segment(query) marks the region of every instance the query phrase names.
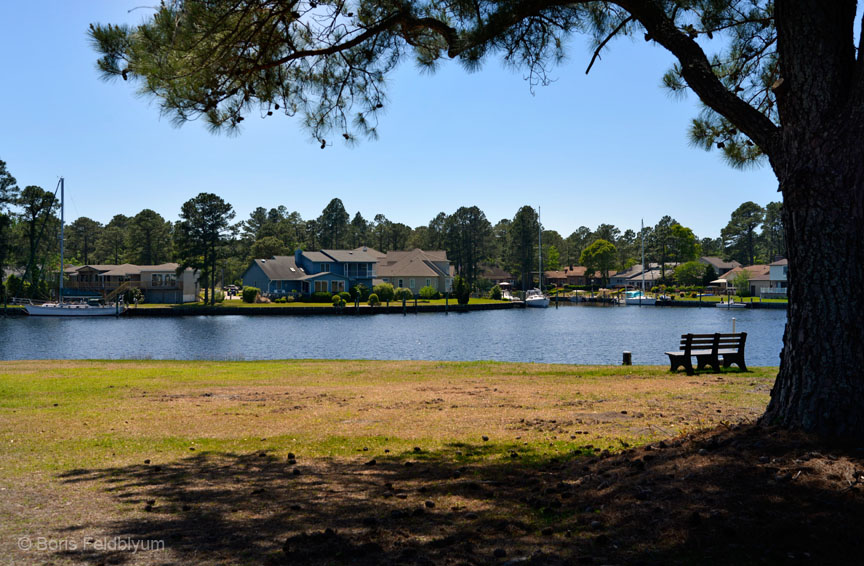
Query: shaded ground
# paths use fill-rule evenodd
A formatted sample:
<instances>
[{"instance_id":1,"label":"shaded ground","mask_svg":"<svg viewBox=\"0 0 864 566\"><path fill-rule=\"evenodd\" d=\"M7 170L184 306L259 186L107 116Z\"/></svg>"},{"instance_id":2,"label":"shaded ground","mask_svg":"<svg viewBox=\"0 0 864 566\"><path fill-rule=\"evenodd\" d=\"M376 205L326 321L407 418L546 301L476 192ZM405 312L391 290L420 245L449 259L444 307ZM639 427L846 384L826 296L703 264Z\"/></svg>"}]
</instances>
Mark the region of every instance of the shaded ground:
<instances>
[{"instance_id":1,"label":"shaded ground","mask_svg":"<svg viewBox=\"0 0 864 566\"><path fill-rule=\"evenodd\" d=\"M844 564L860 564L864 543L864 459L859 451L820 449L803 437L745 425L652 444L615 455L523 463L517 455L505 463L462 465L446 457L420 451L405 459L376 457L360 463L278 458L264 453L241 455L196 454L162 466L139 464L117 468L70 470L59 477L65 485L95 484L108 491L108 498L135 507L129 516L105 519L68 528L65 537L101 536L164 541L164 552L61 550L40 558L94 564L431 564ZM484 450L479 444L461 450Z\"/></svg>"}]
</instances>

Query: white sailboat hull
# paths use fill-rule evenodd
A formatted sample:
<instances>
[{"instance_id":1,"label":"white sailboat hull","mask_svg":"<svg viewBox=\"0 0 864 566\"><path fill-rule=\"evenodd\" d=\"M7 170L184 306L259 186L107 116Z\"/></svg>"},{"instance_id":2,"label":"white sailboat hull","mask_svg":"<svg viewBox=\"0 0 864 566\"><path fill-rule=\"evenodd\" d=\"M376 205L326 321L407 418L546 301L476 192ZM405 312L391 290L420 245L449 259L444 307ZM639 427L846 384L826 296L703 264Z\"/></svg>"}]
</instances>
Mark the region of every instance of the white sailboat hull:
<instances>
[{"instance_id":1,"label":"white sailboat hull","mask_svg":"<svg viewBox=\"0 0 864 566\"><path fill-rule=\"evenodd\" d=\"M549 306L550 301L548 297L537 297L533 298L529 298L525 300L525 305L528 307L541 308L545 308Z\"/></svg>"},{"instance_id":2,"label":"white sailboat hull","mask_svg":"<svg viewBox=\"0 0 864 566\"><path fill-rule=\"evenodd\" d=\"M25 308L25 312L31 316L60 316L64 317L107 316L112 316L123 313L126 308L121 306L119 310L113 306L72 305L68 304L59 305L55 304L48 304L44 305L29 305Z\"/></svg>"}]
</instances>

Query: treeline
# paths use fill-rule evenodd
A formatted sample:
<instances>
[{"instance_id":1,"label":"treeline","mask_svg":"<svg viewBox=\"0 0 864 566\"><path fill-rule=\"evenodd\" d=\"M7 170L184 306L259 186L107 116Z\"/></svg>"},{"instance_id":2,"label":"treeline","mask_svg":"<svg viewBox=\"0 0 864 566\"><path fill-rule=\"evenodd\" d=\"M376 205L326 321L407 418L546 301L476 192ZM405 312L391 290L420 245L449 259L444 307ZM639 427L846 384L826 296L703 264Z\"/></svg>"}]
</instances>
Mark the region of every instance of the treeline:
<instances>
[{"instance_id":1,"label":"treeline","mask_svg":"<svg viewBox=\"0 0 864 566\"><path fill-rule=\"evenodd\" d=\"M537 271L539 219L531 206L523 206L511 217L492 223L478 206L462 207L449 214L440 211L427 224L413 228L377 213L370 221L357 212L351 216L339 198L332 199L317 218L307 219L283 206L269 209L258 207L247 218L235 223L233 207L214 194L202 193L182 205L179 220L173 223L149 208L133 216L115 215L106 225L83 216L68 224L65 231L66 265L131 263L145 265L173 262L200 270L209 288L238 281L252 259L291 254L297 247L308 250L371 247L382 251L414 249L446 250L451 262L472 287L484 289L483 268L495 265L516 275L528 288ZM21 189L0 160L0 277L5 281L3 267L22 272L23 277L13 279L13 285L24 286L30 296L47 295L51 275L59 266L59 201L54 193L32 185ZM771 203L765 208L748 201L733 212L719 239L701 238L669 215L644 230L646 261L661 263L685 263L705 254L735 260L747 265L785 255L780 203ZM606 273L623 270L641 261L639 231L602 223L594 229L582 226L565 236L553 230L542 230L544 271L580 265ZM21 295L18 286L8 294Z\"/></svg>"}]
</instances>

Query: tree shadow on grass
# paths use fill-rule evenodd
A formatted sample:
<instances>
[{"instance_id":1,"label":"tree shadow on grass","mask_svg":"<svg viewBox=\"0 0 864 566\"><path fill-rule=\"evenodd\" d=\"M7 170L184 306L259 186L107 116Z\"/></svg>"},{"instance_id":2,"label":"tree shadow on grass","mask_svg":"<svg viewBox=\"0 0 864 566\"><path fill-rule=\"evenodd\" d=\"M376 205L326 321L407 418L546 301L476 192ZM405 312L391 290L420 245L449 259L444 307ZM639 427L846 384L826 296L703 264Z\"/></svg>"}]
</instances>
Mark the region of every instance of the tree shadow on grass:
<instances>
[{"instance_id":1,"label":"tree shadow on grass","mask_svg":"<svg viewBox=\"0 0 864 566\"><path fill-rule=\"evenodd\" d=\"M363 461L288 460L263 453L238 455L201 453L160 466L145 464L117 468L69 471L61 476L63 483L96 483L133 509L107 524L81 526L112 537L164 541L165 552L158 557L111 550L66 551L57 554L86 563L123 563L149 560L188 564L489 564L689 564L860 563L864 542L864 458L858 450L825 447L806 437L754 426L721 428L604 457L577 455L553 460L488 443L476 446L454 445L440 453L421 452Z\"/></svg>"}]
</instances>

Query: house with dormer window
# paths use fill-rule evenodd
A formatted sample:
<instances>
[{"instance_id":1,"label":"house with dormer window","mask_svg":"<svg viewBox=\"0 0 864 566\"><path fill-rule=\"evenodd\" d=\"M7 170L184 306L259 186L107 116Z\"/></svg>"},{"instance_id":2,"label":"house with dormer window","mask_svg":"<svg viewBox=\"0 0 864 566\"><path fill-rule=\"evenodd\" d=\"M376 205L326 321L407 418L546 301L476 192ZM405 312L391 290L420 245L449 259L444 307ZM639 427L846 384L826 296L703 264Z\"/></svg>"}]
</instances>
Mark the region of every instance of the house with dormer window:
<instances>
[{"instance_id":1,"label":"house with dormer window","mask_svg":"<svg viewBox=\"0 0 864 566\"><path fill-rule=\"evenodd\" d=\"M308 295L319 293L337 294L348 290L352 287L361 284L371 289L375 272L376 258L362 249L355 250L332 250L310 251L297 250L293 256L277 256L267 259L255 259L242 277L244 286L258 287L265 296Z\"/></svg>"}]
</instances>

